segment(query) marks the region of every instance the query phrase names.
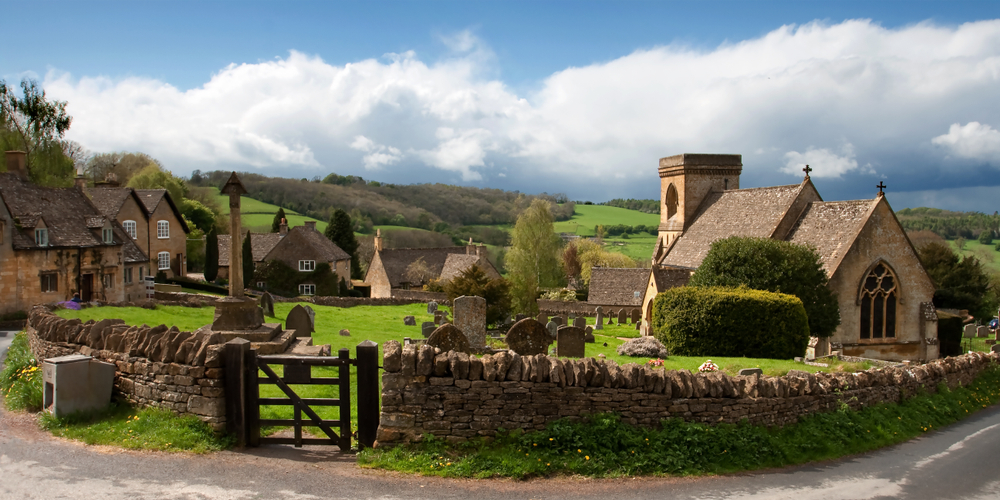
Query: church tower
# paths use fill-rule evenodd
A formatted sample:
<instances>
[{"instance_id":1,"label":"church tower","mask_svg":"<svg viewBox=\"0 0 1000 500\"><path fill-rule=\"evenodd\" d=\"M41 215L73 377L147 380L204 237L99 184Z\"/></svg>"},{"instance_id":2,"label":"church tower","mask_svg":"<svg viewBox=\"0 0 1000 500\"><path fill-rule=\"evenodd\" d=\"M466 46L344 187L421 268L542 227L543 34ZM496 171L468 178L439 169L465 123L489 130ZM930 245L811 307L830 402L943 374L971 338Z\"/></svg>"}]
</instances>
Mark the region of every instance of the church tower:
<instances>
[{"instance_id":1,"label":"church tower","mask_svg":"<svg viewBox=\"0 0 1000 500\"><path fill-rule=\"evenodd\" d=\"M681 154L660 159L658 171L661 179L661 221L659 227L659 235L653 258L654 262L659 260L665 251L690 225L698 208L710 192L739 189L739 179L742 169L742 156L737 154Z\"/></svg>"}]
</instances>

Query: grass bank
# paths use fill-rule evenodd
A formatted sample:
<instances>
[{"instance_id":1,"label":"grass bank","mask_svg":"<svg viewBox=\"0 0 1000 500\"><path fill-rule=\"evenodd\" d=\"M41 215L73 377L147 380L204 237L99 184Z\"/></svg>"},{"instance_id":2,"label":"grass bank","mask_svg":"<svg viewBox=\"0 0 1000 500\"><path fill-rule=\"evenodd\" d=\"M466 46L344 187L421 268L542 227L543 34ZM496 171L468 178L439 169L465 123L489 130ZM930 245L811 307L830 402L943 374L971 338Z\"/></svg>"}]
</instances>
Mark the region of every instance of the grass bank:
<instances>
[{"instance_id":1,"label":"grass bank","mask_svg":"<svg viewBox=\"0 0 1000 500\"><path fill-rule=\"evenodd\" d=\"M542 432L505 432L491 442L481 439L454 446L428 436L423 443L386 449L365 450L359 453L359 464L363 467L449 477L500 477L523 478L574 474L592 477L613 477L639 475L690 475L727 473L798 464L865 452L905 441L955 422L1000 401L1000 368L991 367L969 385L950 391L942 385L936 394L921 394L897 404L883 404L852 412L845 404L839 411L806 417L796 424L775 428L745 424L706 425L673 419L663 421L659 429L637 428L624 423L615 414L597 414L579 422L564 420L553 422Z\"/></svg>"}]
</instances>

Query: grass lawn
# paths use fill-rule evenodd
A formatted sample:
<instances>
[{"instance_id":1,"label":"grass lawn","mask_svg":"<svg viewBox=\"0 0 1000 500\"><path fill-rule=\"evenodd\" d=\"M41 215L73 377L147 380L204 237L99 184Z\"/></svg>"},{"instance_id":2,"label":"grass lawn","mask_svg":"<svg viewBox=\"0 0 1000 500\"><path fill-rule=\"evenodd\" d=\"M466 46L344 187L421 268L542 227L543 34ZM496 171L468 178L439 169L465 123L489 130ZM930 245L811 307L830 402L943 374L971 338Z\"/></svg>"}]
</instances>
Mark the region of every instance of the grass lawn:
<instances>
[{"instance_id":1,"label":"grass lawn","mask_svg":"<svg viewBox=\"0 0 1000 500\"><path fill-rule=\"evenodd\" d=\"M561 221L554 224L556 232L563 232L575 234L582 236L595 236L595 225L603 225L607 226L621 224L634 226L639 225L650 225L657 226L661 220L659 214L649 214L633 210L601 205L586 205L576 204L575 209L575 215L566 221Z\"/></svg>"},{"instance_id":2,"label":"grass lawn","mask_svg":"<svg viewBox=\"0 0 1000 500\"><path fill-rule=\"evenodd\" d=\"M270 232L271 225L275 214L279 210L278 206L244 196L241 199L241 219L244 229L256 232ZM286 217L290 226L302 226L306 220L313 220L317 222L317 231L324 232L329 222L316 220L289 209L285 209ZM222 209L223 214L229 215L229 196L218 194L218 188L212 188L216 193L216 198Z\"/></svg>"},{"instance_id":3,"label":"grass lawn","mask_svg":"<svg viewBox=\"0 0 1000 500\"><path fill-rule=\"evenodd\" d=\"M616 252L624 254L636 261L651 260L657 237L645 233L641 233L638 235L629 235L629 239L615 238L604 238L605 243L604 250L612 252Z\"/></svg>"},{"instance_id":4,"label":"grass lawn","mask_svg":"<svg viewBox=\"0 0 1000 500\"><path fill-rule=\"evenodd\" d=\"M962 251L958 249L955 240L947 240L948 245L960 255L965 256L971 255L977 257L984 267L990 273L1000 273L1000 253L995 248L996 240L989 245L984 245L975 240L967 240Z\"/></svg>"}]
</instances>

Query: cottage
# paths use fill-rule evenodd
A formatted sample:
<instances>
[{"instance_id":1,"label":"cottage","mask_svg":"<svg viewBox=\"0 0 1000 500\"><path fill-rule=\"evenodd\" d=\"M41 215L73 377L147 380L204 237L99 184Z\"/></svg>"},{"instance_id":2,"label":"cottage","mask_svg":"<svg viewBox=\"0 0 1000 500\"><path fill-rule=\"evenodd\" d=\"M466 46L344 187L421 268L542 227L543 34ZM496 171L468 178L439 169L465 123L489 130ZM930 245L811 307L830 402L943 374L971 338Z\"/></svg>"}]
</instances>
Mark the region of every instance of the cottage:
<instances>
[{"instance_id":1,"label":"cottage","mask_svg":"<svg viewBox=\"0 0 1000 500\"><path fill-rule=\"evenodd\" d=\"M639 268L615 268L593 267L591 273L588 300L588 304L605 308L624 309L628 311L640 308L649 281L651 270Z\"/></svg>"},{"instance_id":2,"label":"cottage","mask_svg":"<svg viewBox=\"0 0 1000 500\"><path fill-rule=\"evenodd\" d=\"M408 289L421 286L429 279L437 280L443 283L449 281L474 265L479 266L490 279L500 278L499 274L487 258L485 245L469 245L462 247L412 248L388 249L383 248L381 234L378 230L375 239L375 253L365 278L365 283L371 287L371 298L391 298L394 290ZM414 265L419 265L424 273L423 277L414 276L407 270L412 270Z\"/></svg>"},{"instance_id":3,"label":"cottage","mask_svg":"<svg viewBox=\"0 0 1000 500\"><path fill-rule=\"evenodd\" d=\"M808 166L802 184L748 189L739 189L742 160L741 155L684 154L661 159L658 170L661 181L661 221L657 245L653 256L655 268L679 278L697 269L714 241L731 236L748 236L772 238L810 246L816 249L830 279L829 286L838 294L842 323L828 341L817 344L817 354L830 349L841 350L844 354L891 360L924 360L938 358L937 322L932 301L934 286L919 260L916 252L884 196L881 183L874 199L828 202L823 201L810 179ZM650 275L649 290L643 300L643 328L648 332L654 294L670 287L671 283L655 283L656 272Z\"/></svg>"}]
</instances>

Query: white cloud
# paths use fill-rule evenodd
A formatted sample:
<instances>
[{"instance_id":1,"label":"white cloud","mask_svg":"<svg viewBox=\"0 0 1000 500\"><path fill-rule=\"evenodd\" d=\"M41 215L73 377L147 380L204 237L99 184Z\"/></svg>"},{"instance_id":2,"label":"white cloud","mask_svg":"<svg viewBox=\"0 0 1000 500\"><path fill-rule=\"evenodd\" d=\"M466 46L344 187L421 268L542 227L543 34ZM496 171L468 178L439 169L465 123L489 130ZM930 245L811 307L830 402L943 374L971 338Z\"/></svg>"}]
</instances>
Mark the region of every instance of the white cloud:
<instances>
[{"instance_id":1,"label":"white cloud","mask_svg":"<svg viewBox=\"0 0 1000 500\"><path fill-rule=\"evenodd\" d=\"M985 162L1000 167L1000 132L989 125L973 121L963 126L957 123L951 125L947 134L941 135L932 139L932 143L944 147L957 157Z\"/></svg>"},{"instance_id":2,"label":"white cloud","mask_svg":"<svg viewBox=\"0 0 1000 500\"><path fill-rule=\"evenodd\" d=\"M317 170L347 174L376 169L393 182L479 182L505 175L504 186L531 192L550 190L607 198L612 189L632 189L624 196L657 197L654 173L658 158L684 152L744 153L744 177L779 179L809 163L816 177L843 178L872 172L872 164L896 186L920 170L938 170L945 153L997 162L998 131L971 120L1000 113L1000 19L943 27L928 22L891 30L864 19L830 25L818 22L780 27L761 37L699 51L677 43L638 51L610 61L562 70L541 81L536 92L520 96L496 76L499 66L489 47L469 31L441 38L451 51L440 61L424 62L412 51L337 66L293 50L286 59L225 66L201 87L184 91L149 77L117 79L50 73L43 82L50 97L68 102L74 122L68 136L93 150L145 150L178 173L217 168L254 169L278 175L315 175ZM545 184L546 179L562 182L558 187Z\"/></svg>"},{"instance_id":3,"label":"white cloud","mask_svg":"<svg viewBox=\"0 0 1000 500\"><path fill-rule=\"evenodd\" d=\"M842 148L841 156L826 148L817 149L810 146L804 154L796 151L790 151L784 154L786 164L781 170L786 173L794 175L802 175L804 167L808 165L812 169L810 176L820 178L838 178L847 173L858 170L858 163L855 157L853 145L849 143Z\"/></svg>"}]
</instances>

